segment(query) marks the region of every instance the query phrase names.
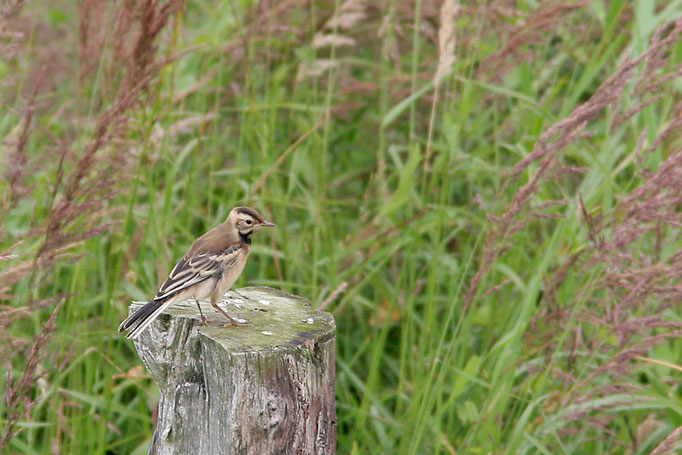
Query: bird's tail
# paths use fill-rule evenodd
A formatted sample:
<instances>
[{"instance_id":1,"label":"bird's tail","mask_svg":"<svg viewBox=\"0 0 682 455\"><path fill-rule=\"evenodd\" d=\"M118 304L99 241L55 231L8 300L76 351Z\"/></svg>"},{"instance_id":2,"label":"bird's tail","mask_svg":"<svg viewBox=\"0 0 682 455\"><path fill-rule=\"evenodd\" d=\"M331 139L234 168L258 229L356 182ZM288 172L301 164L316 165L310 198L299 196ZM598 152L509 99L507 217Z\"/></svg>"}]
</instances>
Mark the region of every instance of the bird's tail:
<instances>
[{"instance_id":1,"label":"bird's tail","mask_svg":"<svg viewBox=\"0 0 682 455\"><path fill-rule=\"evenodd\" d=\"M130 330L126 337L130 339L134 339L152 323L173 301L172 298L165 301L159 301L153 300L148 302L123 321L119 326L118 331L122 332L126 330Z\"/></svg>"}]
</instances>

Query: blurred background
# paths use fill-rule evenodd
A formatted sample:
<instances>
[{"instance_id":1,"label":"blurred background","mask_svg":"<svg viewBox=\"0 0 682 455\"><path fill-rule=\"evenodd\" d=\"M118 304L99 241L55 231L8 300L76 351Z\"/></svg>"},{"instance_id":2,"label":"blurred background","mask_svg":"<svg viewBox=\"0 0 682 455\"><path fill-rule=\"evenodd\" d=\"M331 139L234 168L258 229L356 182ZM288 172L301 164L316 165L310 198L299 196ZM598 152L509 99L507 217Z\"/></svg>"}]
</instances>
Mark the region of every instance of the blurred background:
<instances>
[{"instance_id":1,"label":"blurred background","mask_svg":"<svg viewBox=\"0 0 682 455\"><path fill-rule=\"evenodd\" d=\"M280 226L254 240L251 260L237 285L267 285L301 295L333 314L338 324L337 353L338 452L396 454L520 453L661 454L677 451L682 433L682 322L679 312L682 295L682 139L682 0L589 1L281 0L179 1L5 0L0 11L0 452L28 454L146 454L153 431L158 392L129 342L116 331L131 299L148 299L195 238L222 221L234 205L250 204Z\"/></svg>"}]
</instances>

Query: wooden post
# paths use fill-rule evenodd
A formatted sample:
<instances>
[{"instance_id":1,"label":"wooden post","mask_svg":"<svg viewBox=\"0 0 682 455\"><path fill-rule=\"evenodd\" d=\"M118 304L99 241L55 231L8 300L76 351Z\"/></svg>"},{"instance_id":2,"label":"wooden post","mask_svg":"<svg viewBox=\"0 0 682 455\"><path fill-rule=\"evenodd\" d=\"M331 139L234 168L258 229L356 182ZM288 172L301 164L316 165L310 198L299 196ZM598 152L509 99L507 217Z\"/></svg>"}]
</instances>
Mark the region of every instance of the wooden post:
<instances>
[{"instance_id":1,"label":"wooden post","mask_svg":"<svg viewBox=\"0 0 682 455\"><path fill-rule=\"evenodd\" d=\"M259 454L304 454L327 455L336 453L335 370L334 338L335 324L331 314L312 310L307 300L269 288L249 287L238 290L239 296L233 290L222 304L230 314L245 320L249 325L242 327L223 327L224 318L207 303L202 303L202 312L214 322L201 326L197 306L192 300L174 305L135 340L135 346L141 359L160 388L159 412L152 453L159 455ZM137 309L141 303L132 303L130 311Z\"/></svg>"}]
</instances>

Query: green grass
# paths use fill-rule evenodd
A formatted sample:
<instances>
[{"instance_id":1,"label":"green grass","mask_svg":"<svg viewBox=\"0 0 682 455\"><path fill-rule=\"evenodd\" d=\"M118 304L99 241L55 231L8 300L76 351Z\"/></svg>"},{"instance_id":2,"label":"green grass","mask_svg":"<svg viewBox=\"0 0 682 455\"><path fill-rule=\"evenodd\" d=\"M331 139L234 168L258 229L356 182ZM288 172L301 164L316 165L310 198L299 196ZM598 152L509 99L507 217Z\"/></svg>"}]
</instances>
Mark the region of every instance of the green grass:
<instances>
[{"instance_id":1,"label":"green grass","mask_svg":"<svg viewBox=\"0 0 682 455\"><path fill-rule=\"evenodd\" d=\"M355 45L315 49L311 43L335 7L315 2L270 17L247 2L192 2L166 26L157 55L198 47L165 67L131 110L126 142L101 149L98 160L122 150L125 158L113 175L125 177L97 221L121 221L71 249L78 261L59 260L31 283L29 275L11 287L12 308L68 292L43 364L49 373L29 393L39 400L7 448L8 453L146 453L153 430L152 415L158 393L152 380L135 374L140 363L132 344L115 331L130 301L148 298L195 237L222 221L232 206L250 203L278 224L273 240L266 234L254 239L252 255L238 285L269 285L307 297L318 307L343 281L350 287L328 306L337 321L337 400L339 454L649 453L682 422L678 370L628 358L626 373L610 368L595 377L589 376L619 352L671 328L639 326L632 338L617 338L623 322L660 314L662 320L679 324L678 304L661 310L662 296L651 291L614 319L610 312L628 295L624 288L607 281L610 263L598 253L579 208L579 195L593 221L614 220L596 235L608 243L628 217L617 205L643 184L668 159L680 151L675 132L650 153L634 154L643 130L647 147L676 117L674 106L681 100L679 78L664 82L661 97L612 132L615 105L604 108L585 128L592 134L563 148L557 160L561 165L587 168L584 172L543 180L516 219L524 221L518 231L493 242L499 222L520 188L541 168L535 160L514 180L509 169L529 155L541 134L587 101L628 55L644 53L657 26L682 14L682 2L599 2L565 13L512 57L494 60L517 20L501 16L494 22L482 10L463 11L456 21L457 60L439 90L430 143L428 137L438 53L438 17L421 2L379 1L352 30L334 29L355 39ZM95 120L113 101L124 70L106 78L114 49L106 46L96 69L80 83L78 58L49 74L50 89L42 94L26 150L33 172L25 172L30 190L0 220L0 252L25 238L15 251L20 258L0 262L0 271L34 257L43 239L28 230L46 226L58 165L53 137L67 141L71 150L64 171L71 172L94 130ZM26 89L36 82L32 66L45 57L44 30L69 30L52 45L52 52L72 55L78 44L77 4L37 2L21 13L32 21L34 33L20 57L0 61L0 76L13 75L16 84L2 89L0 137L16 136ZM635 259L623 261L623 271L670 260L682 245L677 228L659 221L660 239L649 233L622 247ZM51 310L45 307L10 327L9 337L25 340L41 332ZM680 365L682 343L674 336L639 352L645 357ZM472 278L485 267L486 244L501 247L469 302L466 298ZM335 60L333 69L302 78L300 69L317 59ZM623 91L623 111L636 105L634 77ZM682 62L682 45L674 44L663 72ZM536 217L532 208L554 199L565 203L542 209L557 218ZM16 381L28 354L25 350L10 360ZM583 254L549 296L564 267L578 251ZM537 11L536 2L519 2L521 18ZM672 273L653 287L679 285L679 274ZM272 166L302 135L307 135L279 165ZM0 406L0 427L8 421L4 401ZM502 64L497 70L484 70L491 61ZM1 192L11 193L9 181L2 181ZM645 419L657 423L645 432ZM606 389L620 382L632 387ZM428 146L432 162L424 165Z\"/></svg>"}]
</instances>

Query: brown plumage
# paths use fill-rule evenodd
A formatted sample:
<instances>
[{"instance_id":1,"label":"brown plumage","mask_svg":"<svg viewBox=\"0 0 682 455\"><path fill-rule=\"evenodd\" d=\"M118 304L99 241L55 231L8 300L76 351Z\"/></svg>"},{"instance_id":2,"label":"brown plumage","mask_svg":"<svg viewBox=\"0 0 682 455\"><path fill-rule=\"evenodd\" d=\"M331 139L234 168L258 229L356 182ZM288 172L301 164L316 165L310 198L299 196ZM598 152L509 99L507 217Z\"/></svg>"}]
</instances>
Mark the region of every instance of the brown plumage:
<instances>
[{"instance_id":1,"label":"brown plumage","mask_svg":"<svg viewBox=\"0 0 682 455\"><path fill-rule=\"evenodd\" d=\"M203 323L207 322L198 301L210 297L212 306L228 318L230 325L240 325L227 312L218 306L218 302L238 278L243 270L250 251L251 234L262 227L275 227L273 223L268 222L254 209L247 207L236 207L230 211L226 221L202 235L191 246L188 252L176 265L160 288L156 296L121 323L118 331L130 330L127 338L135 338L143 331L167 308L173 303L191 298L196 300Z\"/></svg>"}]
</instances>

